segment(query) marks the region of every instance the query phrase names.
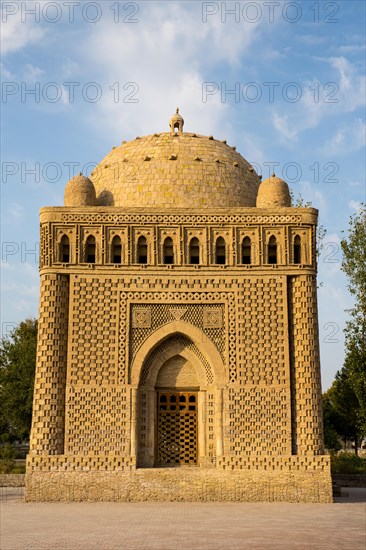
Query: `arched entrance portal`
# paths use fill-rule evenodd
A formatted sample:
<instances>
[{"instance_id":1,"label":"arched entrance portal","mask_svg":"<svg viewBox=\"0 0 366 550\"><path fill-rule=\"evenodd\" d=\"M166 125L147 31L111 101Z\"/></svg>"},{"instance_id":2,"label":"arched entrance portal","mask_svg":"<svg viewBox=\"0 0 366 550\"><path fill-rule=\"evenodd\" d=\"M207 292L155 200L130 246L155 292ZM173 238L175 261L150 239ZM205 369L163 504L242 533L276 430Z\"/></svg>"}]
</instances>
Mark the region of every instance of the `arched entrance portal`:
<instances>
[{"instance_id":1,"label":"arched entrance portal","mask_svg":"<svg viewBox=\"0 0 366 550\"><path fill-rule=\"evenodd\" d=\"M169 333L165 327L161 334L156 333L145 342L136 355L131 370L131 383L136 382L135 399L136 422L132 423L131 454L135 454L138 467L159 467L190 466L203 465L209 454L213 463L213 456L222 455L222 382L224 375L222 360L216 347L197 329L181 321L181 331L177 331L177 323L172 323L175 330Z\"/></svg>"}]
</instances>

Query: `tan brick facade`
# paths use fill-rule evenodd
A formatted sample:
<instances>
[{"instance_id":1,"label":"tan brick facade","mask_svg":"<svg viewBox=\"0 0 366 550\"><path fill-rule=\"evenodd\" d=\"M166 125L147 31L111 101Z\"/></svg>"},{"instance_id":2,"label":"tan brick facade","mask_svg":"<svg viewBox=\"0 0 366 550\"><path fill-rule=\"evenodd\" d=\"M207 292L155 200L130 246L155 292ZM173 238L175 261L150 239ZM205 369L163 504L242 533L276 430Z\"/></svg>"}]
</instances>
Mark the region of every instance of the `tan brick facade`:
<instances>
[{"instance_id":1,"label":"tan brick facade","mask_svg":"<svg viewBox=\"0 0 366 550\"><path fill-rule=\"evenodd\" d=\"M112 180L104 159L92 183L81 176L68 184L67 197L92 197L94 183L98 204L41 209L41 276L40 323L31 448L27 465L27 500L208 500L329 502L332 496L328 456L323 455L322 414L317 321L315 235L318 212L311 208L291 208L276 195L276 208L254 207L260 181L246 161L224 142L180 132L141 138L119 148L119 161L135 159L138 181L126 184L126 175L120 174ZM207 181L203 164L226 164L227 179ZM186 195L185 186L191 185L193 195Z\"/></svg>"}]
</instances>

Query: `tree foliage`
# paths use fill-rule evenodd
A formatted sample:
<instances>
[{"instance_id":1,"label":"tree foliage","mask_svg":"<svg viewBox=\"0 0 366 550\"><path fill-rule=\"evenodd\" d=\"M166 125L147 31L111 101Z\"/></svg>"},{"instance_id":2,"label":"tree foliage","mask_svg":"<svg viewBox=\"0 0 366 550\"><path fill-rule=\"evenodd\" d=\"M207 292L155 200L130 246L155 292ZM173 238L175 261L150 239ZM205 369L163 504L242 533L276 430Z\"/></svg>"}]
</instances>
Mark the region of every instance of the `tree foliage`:
<instances>
[{"instance_id":1,"label":"tree foliage","mask_svg":"<svg viewBox=\"0 0 366 550\"><path fill-rule=\"evenodd\" d=\"M361 205L359 212L350 217L350 223L347 237L341 241L341 245L344 257L342 263L342 268L348 277L349 283L348 287L350 291L356 298L357 304L361 310L365 313L366 305L366 205Z\"/></svg>"},{"instance_id":2,"label":"tree foliage","mask_svg":"<svg viewBox=\"0 0 366 550\"><path fill-rule=\"evenodd\" d=\"M339 422L338 415L333 406L331 398L328 391L323 394L323 412L324 434L324 440L325 446L328 450L333 451L339 451L342 447L340 441L340 436L338 432L338 424Z\"/></svg>"},{"instance_id":3,"label":"tree foliage","mask_svg":"<svg viewBox=\"0 0 366 550\"><path fill-rule=\"evenodd\" d=\"M359 404L358 425L361 431L366 434L366 205L361 205L360 211L351 217L347 236L340 242L343 254L342 268L348 279L348 289L354 297L354 307L349 311L350 317L346 324L345 331L346 355L344 367Z\"/></svg>"},{"instance_id":4,"label":"tree foliage","mask_svg":"<svg viewBox=\"0 0 366 550\"><path fill-rule=\"evenodd\" d=\"M316 239L316 255L318 260L323 250L325 245L324 241L326 236L327 231L325 227L321 224L317 226ZM305 201L300 192L295 198L294 192L290 188L291 203L292 207L299 208L307 208L314 207L310 201ZM319 282L319 287L323 287L323 282Z\"/></svg>"},{"instance_id":5,"label":"tree foliage","mask_svg":"<svg viewBox=\"0 0 366 550\"><path fill-rule=\"evenodd\" d=\"M0 427L3 440L7 438L7 434L12 438L23 439L29 437L31 424L34 381L36 358L36 351L38 322L34 319L27 319L19 324L10 334L10 336L2 339L0 345L0 399L1 403L0 422Z\"/></svg>"},{"instance_id":6,"label":"tree foliage","mask_svg":"<svg viewBox=\"0 0 366 550\"><path fill-rule=\"evenodd\" d=\"M339 440L342 439L345 447L350 440L355 441L355 448L357 453L357 445L360 440L361 432L358 424L359 406L359 402L351 384L347 371L344 368L336 373L335 379L331 387L323 396L323 410L324 426L325 444L328 449L333 450L340 450L340 445Z\"/></svg>"}]
</instances>

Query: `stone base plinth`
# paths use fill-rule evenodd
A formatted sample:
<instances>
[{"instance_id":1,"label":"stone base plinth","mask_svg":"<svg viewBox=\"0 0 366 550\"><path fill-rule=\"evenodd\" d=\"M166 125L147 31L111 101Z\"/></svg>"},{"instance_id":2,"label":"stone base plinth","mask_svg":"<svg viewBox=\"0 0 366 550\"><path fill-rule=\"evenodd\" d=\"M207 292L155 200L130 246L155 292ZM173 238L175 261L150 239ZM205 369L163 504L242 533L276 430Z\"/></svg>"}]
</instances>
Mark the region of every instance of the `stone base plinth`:
<instances>
[{"instance_id":1,"label":"stone base plinth","mask_svg":"<svg viewBox=\"0 0 366 550\"><path fill-rule=\"evenodd\" d=\"M281 458L277 459L278 470L250 469L229 469L190 467L137 469L133 468L111 471L30 471L26 477L26 501L68 501L72 502L91 501L135 502L148 501L162 502L166 501L205 502L332 502L332 488L328 456L311 458L312 470L304 468L307 462L306 457L291 457L291 467L281 470ZM287 457L286 464L290 463Z\"/></svg>"}]
</instances>

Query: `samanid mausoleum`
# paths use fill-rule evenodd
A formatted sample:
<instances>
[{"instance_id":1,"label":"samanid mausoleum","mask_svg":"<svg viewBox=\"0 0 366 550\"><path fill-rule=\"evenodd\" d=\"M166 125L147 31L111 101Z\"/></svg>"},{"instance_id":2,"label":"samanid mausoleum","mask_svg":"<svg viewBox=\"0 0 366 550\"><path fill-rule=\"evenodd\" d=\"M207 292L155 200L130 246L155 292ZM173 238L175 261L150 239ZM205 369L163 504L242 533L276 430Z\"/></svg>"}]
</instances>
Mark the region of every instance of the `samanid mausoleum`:
<instances>
[{"instance_id":1,"label":"samanid mausoleum","mask_svg":"<svg viewBox=\"0 0 366 550\"><path fill-rule=\"evenodd\" d=\"M274 175L263 182L249 163L226 141L183 131L184 122L178 111L170 120L170 132L142 136L113 148L89 177L79 175L67 182L64 207L46 207L41 209L41 282L38 350L30 453L27 460L26 500L99 501L243 501L330 502L332 497L329 459L323 449L316 278L316 241L317 209L292 207L288 184Z\"/></svg>"}]
</instances>

